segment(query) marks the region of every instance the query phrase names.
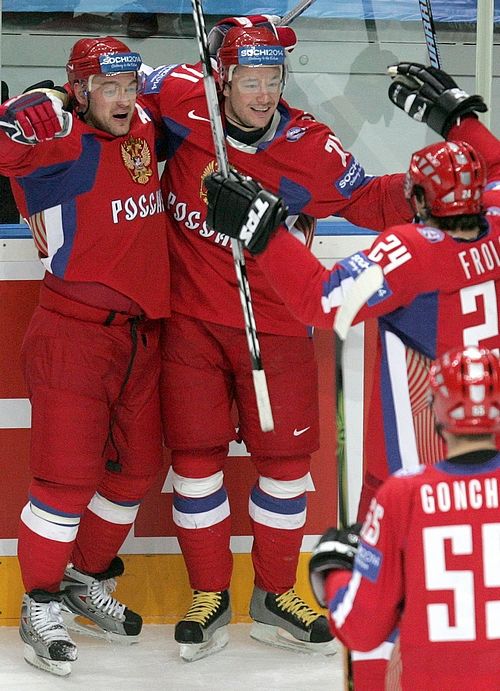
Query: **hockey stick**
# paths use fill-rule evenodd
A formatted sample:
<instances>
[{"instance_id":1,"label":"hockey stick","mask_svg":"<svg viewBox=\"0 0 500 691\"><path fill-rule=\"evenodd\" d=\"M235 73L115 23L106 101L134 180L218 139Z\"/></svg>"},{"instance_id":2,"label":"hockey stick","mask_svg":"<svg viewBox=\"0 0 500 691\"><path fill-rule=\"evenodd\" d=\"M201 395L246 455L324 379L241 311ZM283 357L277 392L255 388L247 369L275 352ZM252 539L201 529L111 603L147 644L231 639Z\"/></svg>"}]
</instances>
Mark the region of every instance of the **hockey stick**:
<instances>
[{"instance_id":1,"label":"hockey stick","mask_svg":"<svg viewBox=\"0 0 500 691\"><path fill-rule=\"evenodd\" d=\"M353 321L361 308L383 285L383 272L378 264L373 264L361 273L347 293L345 299L337 310L334 322L334 329L336 338L335 359L335 379L336 389L338 433L337 446L338 506L339 523L341 527L345 527L349 524L348 507L347 474L345 453L344 424L345 416L344 411L343 358L344 344Z\"/></svg>"},{"instance_id":2,"label":"hockey stick","mask_svg":"<svg viewBox=\"0 0 500 691\"><path fill-rule=\"evenodd\" d=\"M300 0L289 12L284 15L276 25L279 26L287 26L311 6L316 0Z\"/></svg>"},{"instance_id":3,"label":"hockey stick","mask_svg":"<svg viewBox=\"0 0 500 691\"><path fill-rule=\"evenodd\" d=\"M441 68L441 61L438 47L436 34L432 11L431 0L419 0L420 11L424 32L430 65L436 68Z\"/></svg>"},{"instance_id":4,"label":"hockey stick","mask_svg":"<svg viewBox=\"0 0 500 691\"><path fill-rule=\"evenodd\" d=\"M250 289L242 247L239 241L232 239L231 245L240 298L243 309L248 346L251 359L253 380L261 429L265 432L274 430L274 425L266 378L261 359L260 350L251 300ZM215 82L212 71L203 11L201 0L192 0L193 15L201 60L203 68L203 78L218 168L226 178L229 174L229 166Z\"/></svg>"},{"instance_id":5,"label":"hockey stick","mask_svg":"<svg viewBox=\"0 0 500 691\"><path fill-rule=\"evenodd\" d=\"M334 322L335 340L335 378L336 400L336 420L337 440L336 445L338 508L338 522L340 529L349 526L349 514L347 472L345 437L345 417L343 371L344 345L350 328L358 312L369 299L383 286L384 278L381 267L377 264L373 264L355 280L337 311ZM354 688L350 650L344 647L344 682L346 691L353 691Z\"/></svg>"},{"instance_id":6,"label":"hockey stick","mask_svg":"<svg viewBox=\"0 0 500 691\"><path fill-rule=\"evenodd\" d=\"M362 0L362 4L364 17L364 22L367 35L368 42L379 43L376 21L373 10L372 0ZM367 16L370 14L374 16L371 17Z\"/></svg>"}]
</instances>

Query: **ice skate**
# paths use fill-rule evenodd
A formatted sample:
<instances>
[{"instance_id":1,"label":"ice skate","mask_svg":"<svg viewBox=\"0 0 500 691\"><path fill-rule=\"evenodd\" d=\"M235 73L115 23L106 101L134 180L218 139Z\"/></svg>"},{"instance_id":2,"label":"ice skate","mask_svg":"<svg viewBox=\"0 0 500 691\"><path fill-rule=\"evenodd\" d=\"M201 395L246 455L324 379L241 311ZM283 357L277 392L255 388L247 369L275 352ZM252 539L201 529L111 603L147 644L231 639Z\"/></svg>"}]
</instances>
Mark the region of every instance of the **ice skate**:
<instances>
[{"instance_id":1,"label":"ice skate","mask_svg":"<svg viewBox=\"0 0 500 691\"><path fill-rule=\"evenodd\" d=\"M194 590L192 605L183 619L176 624L175 631L175 639L180 645L180 657L187 661L194 661L216 653L226 645L229 639L227 627L231 619L231 612L229 596L229 591L213 592Z\"/></svg>"},{"instance_id":2,"label":"ice skate","mask_svg":"<svg viewBox=\"0 0 500 691\"><path fill-rule=\"evenodd\" d=\"M254 586L250 607L250 615L254 621L250 634L252 638L268 644L301 652L331 655L336 652L335 644L328 625L327 619L312 609L291 589L282 594L268 593Z\"/></svg>"},{"instance_id":3,"label":"ice skate","mask_svg":"<svg viewBox=\"0 0 500 691\"><path fill-rule=\"evenodd\" d=\"M25 594L23 598L19 630L21 638L25 642L24 657L28 663L38 668L58 676L68 676L71 672L71 663L77 659L77 647L71 639L64 624L61 614L60 594L39 590L33 590L29 594Z\"/></svg>"},{"instance_id":4,"label":"ice skate","mask_svg":"<svg viewBox=\"0 0 500 691\"><path fill-rule=\"evenodd\" d=\"M107 571L99 574L89 574L79 571L71 564L66 568L64 578L61 585L62 595L62 605L61 612L68 629L96 637L120 643L128 644L137 642L142 626L142 618L136 613L130 610L110 594L116 589L115 577L121 575L124 569L122 559L115 557ZM80 621L80 617L84 617L86 621Z\"/></svg>"}]
</instances>

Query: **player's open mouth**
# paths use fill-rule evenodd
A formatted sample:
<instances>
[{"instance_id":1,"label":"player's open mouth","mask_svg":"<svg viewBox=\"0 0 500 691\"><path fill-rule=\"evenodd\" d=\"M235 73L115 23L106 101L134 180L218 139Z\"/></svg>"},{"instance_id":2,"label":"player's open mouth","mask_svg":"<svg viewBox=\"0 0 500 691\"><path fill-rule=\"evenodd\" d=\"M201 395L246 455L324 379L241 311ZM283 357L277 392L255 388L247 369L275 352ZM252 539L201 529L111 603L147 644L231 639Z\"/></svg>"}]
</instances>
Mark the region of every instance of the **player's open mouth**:
<instances>
[{"instance_id":1,"label":"player's open mouth","mask_svg":"<svg viewBox=\"0 0 500 691\"><path fill-rule=\"evenodd\" d=\"M128 117L128 113L119 113L114 115L113 114L113 118L124 120L125 119Z\"/></svg>"}]
</instances>

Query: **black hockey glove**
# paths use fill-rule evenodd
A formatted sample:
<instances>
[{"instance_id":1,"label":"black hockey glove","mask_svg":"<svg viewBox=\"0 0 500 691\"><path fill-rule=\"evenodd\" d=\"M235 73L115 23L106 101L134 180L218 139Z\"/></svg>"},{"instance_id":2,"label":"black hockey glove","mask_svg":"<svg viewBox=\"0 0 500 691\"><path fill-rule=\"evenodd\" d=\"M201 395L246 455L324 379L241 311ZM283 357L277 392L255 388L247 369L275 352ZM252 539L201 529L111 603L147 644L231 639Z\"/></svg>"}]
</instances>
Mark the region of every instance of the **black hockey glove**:
<instances>
[{"instance_id":1,"label":"black hockey glove","mask_svg":"<svg viewBox=\"0 0 500 691\"><path fill-rule=\"evenodd\" d=\"M458 86L452 77L442 70L417 63L400 63L387 69L392 79L388 93L391 101L398 107L406 112L415 120L426 123L435 131L445 138L453 124L462 116L471 115L475 117L477 112L486 112L488 109L481 95L469 95Z\"/></svg>"},{"instance_id":2,"label":"black hockey glove","mask_svg":"<svg viewBox=\"0 0 500 691\"><path fill-rule=\"evenodd\" d=\"M324 588L325 580L329 572L333 570L352 570L359 543L359 535L363 524L357 523L344 529L330 528L323 535L313 550L309 563L309 577L312 590L320 606L326 607Z\"/></svg>"},{"instance_id":3,"label":"black hockey glove","mask_svg":"<svg viewBox=\"0 0 500 691\"><path fill-rule=\"evenodd\" d=\"M22 144L33 144L58 137L64 137L71 131L72 115L62 109L67 101L67 95L53 88L45 88L30 91L9 100L0 108L0 126L11 139Z\"/></svg>"},{"instance_id":4,"label":"black hockey glove","mask_svg":"<svg viewBox=\"0 0 500 691\"><path fill-rule=\"evenodd\" d=\"M243 176L231 170L228 179L219 173L213 173L206 177L204 181L206 186L208 203L207 225L219 232L241 241L244 247L253 254L257 254L265 249L272 234L287 216L287 209L282 199L262 188L260 184L251 178Z\"/></svg>"}]
</instances>

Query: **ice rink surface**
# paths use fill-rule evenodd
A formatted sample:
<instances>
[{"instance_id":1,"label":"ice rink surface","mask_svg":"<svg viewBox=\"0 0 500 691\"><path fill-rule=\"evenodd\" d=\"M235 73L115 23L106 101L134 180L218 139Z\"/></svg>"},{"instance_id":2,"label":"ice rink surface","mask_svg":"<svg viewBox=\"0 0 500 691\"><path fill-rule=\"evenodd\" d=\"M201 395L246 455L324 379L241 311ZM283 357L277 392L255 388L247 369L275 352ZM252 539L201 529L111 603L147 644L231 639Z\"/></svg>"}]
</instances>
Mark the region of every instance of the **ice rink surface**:
<instances>
[{"instance_id":1,"label":"ice rink surface","mask_svg":"<svg viewBox=\"0 0 500 691\"><path fill-rule=\"evenodd\" d=\"M112 644L102 640L75 634L74 639L79 649L79 659L74 663L71 675L67 677L57 677L32 667L25 662L23 656L23 644L15 627L0 627L0 691L56 691L60 690L99 691L190 691L198 688L207 691L229 690L234 691L259 690L266 691L322 689L342 691L342 653L326 657L322 655L297 653L265 645L250 638L250 624L234 624L229 627L230 641L224 649L212 656L188 664L179 658L178 647L173 638L173 626L145 626L140 643L129 646Z\"/></svg>"}]
</instances>

